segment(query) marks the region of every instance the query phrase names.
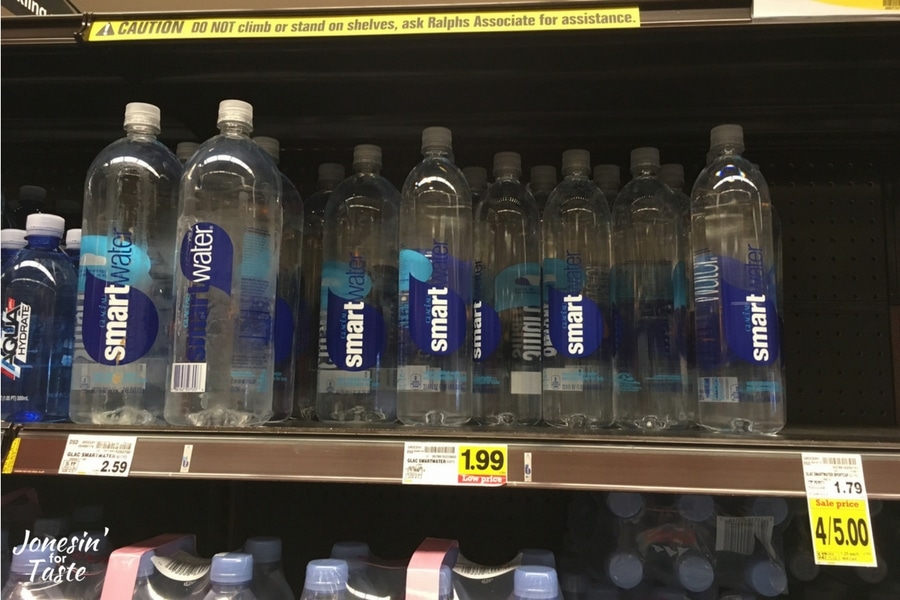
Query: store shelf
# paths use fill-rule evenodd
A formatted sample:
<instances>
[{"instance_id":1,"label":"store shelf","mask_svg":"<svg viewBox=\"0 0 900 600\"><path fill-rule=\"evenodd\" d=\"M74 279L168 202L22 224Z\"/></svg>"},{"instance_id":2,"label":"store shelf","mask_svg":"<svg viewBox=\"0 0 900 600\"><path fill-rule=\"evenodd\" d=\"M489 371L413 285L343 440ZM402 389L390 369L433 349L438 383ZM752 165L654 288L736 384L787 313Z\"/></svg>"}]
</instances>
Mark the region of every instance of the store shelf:
<instances>
[{"instance_id":1,"label":"store shelf","mask_svg":"<svg viewBox=\"0 0 900 600\"><path fill-rule=\"evenodd\" d=\"M699 432L677 436L645 436L613 431L588 435L569 434L550 429L507 431L468 429L424 432L398 426L368 430L322 426L272 427L251 430L115 429L67 424L22 427L18 432L18 453L12 466L12 474L57 474L69 434L135 435L138 439L129 477L317 481L401 484L405 442L434 441L460 443L508 444L509 487L652 491L793 496L805 495L801 457L804 452L835 452L861 454L870 498L900 499L900 431L893 429L794 429L777 436L746 438L723 437ZM181 467L186 444L193 447L189 470L183 473ZM532 481L525 482L524 463L526 453L531 453Z\"/></svg>"}]
</instances>

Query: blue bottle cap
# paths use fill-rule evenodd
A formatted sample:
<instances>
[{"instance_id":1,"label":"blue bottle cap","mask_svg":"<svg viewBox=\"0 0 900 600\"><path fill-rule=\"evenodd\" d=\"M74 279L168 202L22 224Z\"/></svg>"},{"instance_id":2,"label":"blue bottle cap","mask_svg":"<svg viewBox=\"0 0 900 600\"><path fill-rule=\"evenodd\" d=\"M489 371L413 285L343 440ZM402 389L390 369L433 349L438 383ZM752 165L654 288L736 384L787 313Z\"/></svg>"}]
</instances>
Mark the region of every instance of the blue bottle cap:
<instances>
[{"instance_id":1,"label":"blue bottle cap","mask_svg":"<svg viewBox=\"0 0 900 600\"><path fill-rule=\"evenodd\" d=\"M746 574L747 583L758 593L767 597L773 597L781 594L787 589L787 577L784 568L776 562L766 559L753 562L747 567Z\"/></svg>"},{"instance_id":2,"label":"blue bottle cap","mask_svg":"<svg viewBox=\"0 0 900 600\"><path fill-rule=\"evenodd\" d=\"M344 541L333 544L330 557L334 559L360 559L367 560L370 556L370 549L367 543L356 541Z\"/></svg>"},{"instance_id":3,"label":"blue bottle cap","mask_svg":"<svg viewBox=\"0 0 900 600\"><path fill-rule=\"evenodd\" d=\"M212 583L227 584L237 584L251 581L253 572L253 559L252 555L244 553L224 552L213 556L210 573L210 580Z\"/></svg>"},{"instance_id":4,"label":"blue bottle cap","mask_svg":"<svg viewBox=\"0 0 900 600\"><path fill-rule=\"evenodd\" d=\"M677 501L677 505L679 513L683 518L693 522L701 522L706 520L713 516L715 509L715 504L712 496L703 494L683 494L678 497Z\"/></svg>"},{"instance_id":5,"label":"blue bottle cap","mask_svg":"<svg viewBox=\"0 0 900 600\"><path fill-rule=\"evenodd\" d=\"M707 558L698 554L688 554L682 556L677 565L678 577L679 581L684 588L692 592L701 592L707 590L713 583L715 576L713 566Z\"/></svg>"},{"instance_id":6,"label":"blue bottle cap","mask_svg":"<svg viewBox=\"0 0 900 600\"><path fill-rule=\"evenodd\" d=\"M306 577L304 583L304 589L309 591L320 592L336 592L345 589L347 584L349 568L346 561L337 559L318 559L308 562L306 570Z\"/></svg>"},{"instance_id":7,"label":"blue bottle cap","mask_svg":"<svg viewBox=\"0 0 900 600\"><path fill-rule=\"evenodd\" d=\"M790 513L788 503L784 498L774 497L759 497L752 500L750 511L754 516L769 516L773 517L775 526L784 522L788 517Z\"/></svg>"},{"instance_id":8,"label":"blue bottle cap","mask_svg":"<svg viewBox=\"0 0 900 600\"><path fill-rule=\"evenodd\" d=\"M271 536L260 536L247 539L243 547L244 552L251 554L256 564L277 562L281 560L282 554L282 542L280 538Z\"/></svg>"},{"instance_id":9,"label":"blue bottle cap","mask_svg":"<svg viewBox=\"0 0 900 600\"><path fill-rule=\"evenodd\" d=\"M34 572L41 573L45 568L53 566L52 562L53 551L50 546L41 546L33 548L23 544L13 548L10 569L11 572L19 574L30 574ZM38 545L32 541L35 546Z\"/></svg>"},{"instance_id":10,"label":"blue bottle cap","mask_svg":"<svg viewBox=\"0 0 900 600\"><path fill-rule=\"evenodd\" d=\"M550 567L535 565L524 565L516 568L514 576L514 597L523 600L556 600L559 595L559 587L555 569Z\"/></svg>"},{"instance_id":11,"label":"blue bottle cap","mask_svg":"<svg viewBox=\"0 0 900 600\"><path fill-rule=\"evenodd\" d=\"M549 550L536 548L527 548L521 550L521 565L537 565L550 567L555 569L556 567L555 557L553 552Z\"/></svg>"},{"instance_id":12,"label":"blue bottle cap","mask_svg":"<svg viewBox=\"0 0 900 600\"><path fill-rule=\"evenodd\" d=\"M439 599L449 598L453 598L452 571L448 565L442 565L440 569L439 578Z\"/></svg>"},{"instance_id":13,"label":"blue bottle cap","mask_svg":"<svg viewBox=\"0 0 900 600\"><path fill-rule=\"evenodd\" d=\"M612 492L607 495L607 505L612 513L616 516L623 519L629 519L637 515L643 508L644 504L642 495L638 493L628 492Z\"/></svg>"},{"instance_id":14,"label":"blue bottle cap","mask_svg":"<svg viewBox=\"0 0 900 600\"><path fill-rule=\"evenodd\" d=\"M637 556L631 553L625 552L616 552L610 559L608 566L608 573L611 580L619 587L625 589L631 589L637 586L641 581L643 577L643 564Z\"/></svg>"},{"instance_id":15,"label":"blue bottle cap","mask_svg":"<svg viewBox=\"0 0 900 600\"><path fill-rule=\"evenodd\" d=\"M146 551L141 557L137 573L137 577L148 577L152 575L155 569L155 567L152 560L155 555L154 551Z\"/></svg>"}]
</instances>

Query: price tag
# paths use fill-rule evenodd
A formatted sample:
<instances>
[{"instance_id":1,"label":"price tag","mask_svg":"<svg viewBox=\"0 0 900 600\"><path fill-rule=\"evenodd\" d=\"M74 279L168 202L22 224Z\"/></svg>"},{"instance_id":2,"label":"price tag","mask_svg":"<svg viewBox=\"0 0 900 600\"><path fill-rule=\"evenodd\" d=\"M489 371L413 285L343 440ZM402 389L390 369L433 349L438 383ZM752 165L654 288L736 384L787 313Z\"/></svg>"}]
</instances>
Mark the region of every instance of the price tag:
<instances>
[{"instance_id":1,"label":"price tag","mask_svg":"<svg viewBox=\"0 0 900 600\"><path fill-rule=\"evenodd\" d=\"M441 485L496 486L504 485L507 481L507 445L475 445L471 444L406 442L404 448L403 483L418 485Z\"/></svg>"},{"instance_id":2,"label":"price tag","mask_svg":"<svg viewBox=\"0 0 900 600\"><path fill-rule=\"evenodd\" d=\"M803 453L802 456L814 553L816 564L867 567L877 567L876 557L861 456L852 454Z\"/></svg>"},{"instance_id":3,"label":"price tag","mask_svg":"<svg viewBox=\"0 0 900 600\"><path fill-rule=\"evenodd\" d=\"M69 434L58 472L62 474L127 477L130 471L137 440L137 436L124 436Z\"/></svg>"}]
</instances>

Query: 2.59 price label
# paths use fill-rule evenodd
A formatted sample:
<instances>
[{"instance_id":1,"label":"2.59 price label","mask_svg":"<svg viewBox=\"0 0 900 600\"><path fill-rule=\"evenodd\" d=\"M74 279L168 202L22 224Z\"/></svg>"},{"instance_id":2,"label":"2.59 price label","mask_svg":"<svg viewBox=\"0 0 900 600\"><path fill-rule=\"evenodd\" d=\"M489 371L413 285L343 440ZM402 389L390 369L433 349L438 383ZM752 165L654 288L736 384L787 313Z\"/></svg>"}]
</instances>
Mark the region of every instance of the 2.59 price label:
<instances>
[{"instance_id":1,"label":"2.59 price label","mask_svg":"<svg viewBox=\"0 0 900 600\"><path fill-rule=\"evenodd\" d=\"M135 436L93 435L70 434L60 464L58 473L62 474L127 477L130 471L137 439Z\"/></svg>"},{"instance_id":2,"label":"2.59 price label","mask_svg":"<svg viewBox=\"0 0 900 600\"><path fill-rule=\"evenodd\" d=\"M476 485L504 485L507 481L507 445L460 445L458 452L458 483Z\"/></svg>"},{"instance_id":3,"label":"2.59 price label","mask_svg":"<svg viewBox=\"0 0 900 600\"><path fill-rule=\"evenodd\" d=\"M845 454L803 453L803 462L815 563L823 565L843 565L863 567L876 567L877 565L861 457L857 455Z\"/></svg>"}]
</instances>

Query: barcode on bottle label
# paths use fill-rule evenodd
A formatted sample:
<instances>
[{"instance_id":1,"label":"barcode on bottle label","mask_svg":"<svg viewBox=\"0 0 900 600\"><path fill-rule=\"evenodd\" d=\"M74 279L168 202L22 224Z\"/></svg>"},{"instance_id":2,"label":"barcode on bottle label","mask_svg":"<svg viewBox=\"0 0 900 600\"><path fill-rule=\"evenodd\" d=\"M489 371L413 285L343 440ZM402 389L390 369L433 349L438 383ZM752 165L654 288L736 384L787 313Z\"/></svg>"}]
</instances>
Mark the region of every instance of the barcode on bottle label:
<instances>
[{"instance_id":1,"label":"barcode on bottle label","mask_svg":"<svg viewBox=\"0 0 900 600\"><path fill-rule=\"evenodd\" d=\"M207 363L174 363L172 369L171 392L205 392L207 373Z\"/></svg>"},{"instance_id":2,"label":"barcode on bottle label","mask_svg":"<svg viewBox=\"0 0 900 600\"><path fill-rule=\"evenodd\" d=\"M738 402L739 398L738 387L738 378L732 377L700 377L698 380L698 388L699 400L702 402Z\"/></svg>"},{"instance_id":3,"label":"barcode on bottle label","mask_svg":"<svg viewBox=\"0 0 900 600\"><path fill-rule=\"evenodd\" d=\"M774 518L770 516L750 517L728 517L718 516L717 520L716 533L716 551L725 551L748 555L753 554L757 539L768 552L771 547L771 540L774 523Z\"/></svg>"}]
</instances>

